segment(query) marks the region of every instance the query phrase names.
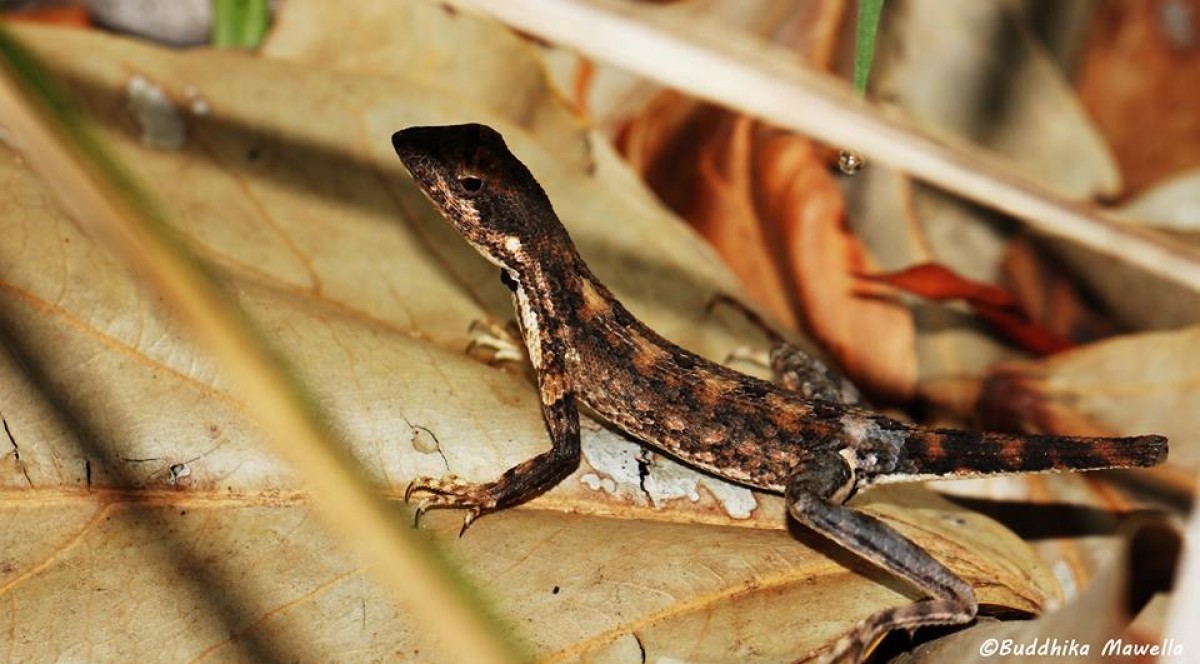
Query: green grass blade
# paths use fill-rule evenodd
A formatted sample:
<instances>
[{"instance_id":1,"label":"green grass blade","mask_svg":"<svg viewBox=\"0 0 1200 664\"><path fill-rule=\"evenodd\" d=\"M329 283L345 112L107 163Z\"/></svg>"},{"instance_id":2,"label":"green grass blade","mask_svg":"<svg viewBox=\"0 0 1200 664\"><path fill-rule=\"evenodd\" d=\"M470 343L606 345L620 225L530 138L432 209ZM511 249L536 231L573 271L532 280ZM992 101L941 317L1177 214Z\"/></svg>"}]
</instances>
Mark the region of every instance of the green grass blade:
<instances>
[{"instance_id":1,"label":"green grass blade","mask_svg":"<svg viewBox=\"0 0 1200 664\"><path fill-rule=\"evenodd\" d=\"M270 20L269 0L212 0L212 18L211 41L213 45L219 47L253 49L260 44L269 26Z\"/></svg>"},{"instance_id":2,"label":"green grass blade","mask_svg":"<svg viewBox=\"0 0 1200 664\"><path fill-rule=\"evenodd\" d=\"M859 95L864 96L875 51L877 29L885 0L859 0L854 62L854 88Z\"/></svg>"}]
</instances>

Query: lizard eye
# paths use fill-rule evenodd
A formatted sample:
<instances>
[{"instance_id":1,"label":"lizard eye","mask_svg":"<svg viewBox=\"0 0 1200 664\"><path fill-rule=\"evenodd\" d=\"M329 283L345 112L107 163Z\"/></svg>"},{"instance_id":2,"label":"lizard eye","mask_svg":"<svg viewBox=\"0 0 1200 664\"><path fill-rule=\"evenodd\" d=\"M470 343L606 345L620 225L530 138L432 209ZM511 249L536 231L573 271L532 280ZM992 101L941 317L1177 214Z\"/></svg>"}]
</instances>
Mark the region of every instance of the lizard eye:
<instances>
[{"instance_id":1,"label":"lizard eye","mask_svg":"<svg viewBox=\"0 0 1200 664\"><path fill-rule=\"evenodd\" d=\"M457 179L459 186L466 194L475 194L481 191L483 187L483 182L481 178L470 176L463 176Z\"/></svg>"}]
</instances>

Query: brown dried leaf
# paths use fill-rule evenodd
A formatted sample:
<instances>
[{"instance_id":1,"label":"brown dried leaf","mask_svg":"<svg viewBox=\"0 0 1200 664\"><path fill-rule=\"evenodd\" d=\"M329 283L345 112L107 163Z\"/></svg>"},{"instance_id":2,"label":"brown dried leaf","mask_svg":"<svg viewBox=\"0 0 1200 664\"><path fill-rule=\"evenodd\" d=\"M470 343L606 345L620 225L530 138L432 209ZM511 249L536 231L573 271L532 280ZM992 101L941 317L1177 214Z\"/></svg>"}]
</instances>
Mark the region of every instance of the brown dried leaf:
<instances>
[{"instance_id":1,"label":"brown dried leaf","mask_svg":"<svg viewBox=\"0 0 1200 664\"><path fill-rule=\"evenodd\" d=\"M579 133L537 140L488 108L420 82L216 52L174 53L96 34L30 29L21 32L103 124L105 137L156 193L183 239L204 258L301 374L380 490L396 496L413 476L448 472L485 480L547 446L535 392L524 378L471 361L463 353L471 319L512 315L496 274L439 219L402 175L386 139L405 125L483 120L498 127L543 183L594 269L641 316L668 337L715 358L755 339L704 319L703 307L714 293L736 291L735 281L686 229L629 188L629 178L602 162L595 178L570 156ZM131 661L226 659L439 661L439 652L342 549L315 527L297 478L264 445L241 401L156 300L56 207L41 184L10 153L0 160L6 242L0 244L0 323L8 353L0 359L0 401L11 450L0 459L0 504L6 513L0 586L13 660L85 659ZM584 433L585 465L562 485L531 504L484 519L463 538L455 538L457 515L437 515L429 522L538 658L562 662L638 646L678 659L717 660L758 652L762 661L788 660L833 640L866 614L914 598L901 584L818 539L797 540L785 530L781 501L697 475L657 457L642 478L635 445L604 429L588 427ZM1020 540L985 519L910 489L872 492L859 504L891 521L978 586L986 603L1036 613L1055 592L1053 581ZM149 110L170 120L177 150L147 146L132 104L147 112L146 98L127 95L130 82L164 91ZM474 33L481 54L488 54L488 33Z\"/></svg>"},{"instance_id":2,"label":"brown dried leaf","mask_svg":"<svg viewBox=\"0 0 1200 664\"><path fill-rule=\"evenodd\" d=\"M648 183L716 247L758 304L767 308L776 318L794 325L799 319L851 378L878 394L900 401L911 397L916 371L911 322L903 308L885 298L886 288L866 293L854 275L874 267L870 256L846 226L842 194L808 139L775 131L745 117L665 93L622 130L620 148L634 156ZM661 117L682 118L664 123Z\"/></svg>"},{"instance_id":3,"label":"brown dried leaf","mask_svg":"<svg viewBox=\"0 0 1200 664\"><path fill-rule=\"evenodd\" d=\"M752 166L745 156L751 148L753 124L711 106L691 101L667 91L655 99L639 119L626 125L619 136L618 147L630 163L668 206L686 219L716 248L733 270L752 299L777 319L795 326L796 316L764 228L754 222L756 201L748 184L752 176Z\"/></svg>"},{"instance_id":4,"label":"brown dried leaf","mask_svg":"<svg viewBox=\"0 0 1200 664\"><path fill-rule=\"evenodd\" d=\"M1194 110L1200 105L1200 16L1200 3L1196 0L1151 0L1144 2L1110 2L1097 5L1079 66L1077 83L1081 100L1113 149L1125 181L1125 195L1135 194L1177 172L1200 166L1200 123Z\"/></svg>"},{"instance_id":5,"label":"brown dried leaf","mask_svg":"<svg viewBox=\"0 0 1200 664\"><path fill-rule=\"evenodd\" d=\"M1021 362L999 365L989 373L981 407L993 421L1004 421L1028 430L1067 434L1132 434L1153 432L1168 436L1171 442L1170 461L1174 463L1194 463L1200 459L1200 421L1200 355L1194 351L1200 344L1200 326L1177 331L1129 335L1086 346L1035 362Z\"/></svg>"},{"instance_id":6,"label":"brown dried leaf","mask_svg":"<svg viewBox=\"0 0 1200 664\"><path fill-rule=\"evenodd\" d=\"M851 379L885 398L902 402L911 399L916 384L917 372L914 325L909 311L889 297L890 289L866 288L857 275L877 270L877 264L847 225L843 195L808 139L763 128L754 159L760 224L772 229L784 253L784 266L809 328Z\"/></svg>"},{"instance_id":7,"label":"brown dried leaf","mask_svg":"<svg viewBox=\"0 0 1200 664\"><path fill-rule=\"evenodd\" d=\"M977 626L919 647L911 655L898 658L896 662L941 662L950 661L967 663L1041 661L1063 660L1077 662L1145 661L1145 655L1181 654L1178 643L1164 639L1162 632L1150 633L1129 625L1137 611L1147 604L1154 593L1168 589L1182 541L1177 530L1162 519L1141 524L1108 560L1102 572L1086 593L1070 604L1032 621L1001 623L981 621Z\"/></svg>"},{"instance_id":8,"label":"brown dried leaf","mask_svg":"<svg viewBox=\"0 0 1200 664\"><path fill-rule=\"evenodd\" d=\"M1116 193L1120 176L1101 134L1093 127L1065 77L1029 28L1026 18L1012 3L999 0L947 3L936 0L907 0L888 4L889 11L882 22L872 82L872 95L897 105L930 132L954 134L997 153L1028 176L1053 187L1071 198L1084 199Z\"/></svg>"},{"instance_id":9,"label":"brown dried leaf","mask_svg":"<svg viewBox=\"0 0 1200 664\"><path fill-rule=\"evenodd\" d=\"M1056 242L1055 254L1073 270L1083 276L1090 288L1118 320L1126 327L1132 329L1172 329L1200 323L1200 283L1185 284L1160 278L1129 266L1123 259L1119 249L1109 254L1092 252ZM1128 225L1166 231L1181 250L1200 251L1200 216L1196 212L1200 202L1200 176L1192 170L1149 189L1115 211Z\"/></svg>"}]
</instances>

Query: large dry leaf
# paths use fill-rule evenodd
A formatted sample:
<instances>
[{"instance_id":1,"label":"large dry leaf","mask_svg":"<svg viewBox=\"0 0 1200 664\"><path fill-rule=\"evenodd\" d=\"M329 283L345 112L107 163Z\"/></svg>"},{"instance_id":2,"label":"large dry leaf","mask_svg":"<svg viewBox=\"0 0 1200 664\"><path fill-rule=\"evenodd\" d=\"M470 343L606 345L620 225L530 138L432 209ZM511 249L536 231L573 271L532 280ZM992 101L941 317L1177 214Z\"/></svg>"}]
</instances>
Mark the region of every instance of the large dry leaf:
<instances>
[{"instance_id":1,"label":"large dry leaf","mask_svg":"<svg viewBox=\"0 0 1200 664\"><path fill-rule=\"evenodd\" d=\"M1115 190L1118 183L1115 167L1098 133L1092 128L1065 79L1030 32L1022 15L1003 2L945 3L909 0L891 4L882 24L871 89L873 95L899 107L930 131L953 134L1001 154L1022 172L1080 199ZM990 213L874 165L876 172L849 183L851 219L857 231L890 271L932 261L974 280L997 282L1013 225ZM914 303L922 396L960 415L971 408L978 374L994 363L1017 356L1017 351L963 308Z\"/></svg>"},{"instance_id":2,"label":"large dry leaf","mask_svg":"<svg viewBox=\"0 0 1200 664\"><path fill-rule=\"evenodd\" d=\"M1056 245L1056 253L1073 269L1085 278L1100 300L1122 322L1131 329L1172 329L1200 323L1200 283L1184 284L1159 278L1127 265L1118 252L1111 255L1097 253L1066 245ZM1183 173L1143 192L1115 211L1130 225L1166 231L1180 244L1200 248L1200 215L1196 211L1200 204L1200 175L1193 171Z\"/></svg>"},{"instance_id":3,"label":"large dry leaf","mask_svg":"<svg viewBox=\"0 0 1200 664\"><path fill-rule=\"evenodd\" d=\"M1200 124L1194 111L1200 98L1200 52L1197 48L1197 32L1200 28L1200 3L1195 0L1154 0L1146 2L1113 2L1097 4L1079 66L1078 87L1082 101L1114 149L1126 184L1125 194L1134 194L1182 170L1200 166Z\"/></svg>"},{"instance_id":4,"label":"large dry leaf","mask_svg":"<svg viewBox=\"0 0 1200 664\"><path fill-rule=\"evenodd\" d=\"M920 646L909 656L898 658L896 662L960 662L964 663L1050 661L1094 662L1143 661L1146 655L1183 654L1179 641L1164 638L1161 624L1151 626L1142 620L1131 626L1131 621L1154 594L1168 589L1181 546L1181 537L1176 527L1163 519L1145 521L1128 529L1129 538L1108 555L1101 572L1092 587L1070 604L1032 621L1003 623L982 623L975 628Z\"/></svg>"},{"instance_id":5,"label":"large dry leaf","mask_svg":"<svg viewBox=\"0 0 1200 664\"><path fill-rule=\"evenodd\" d=\"M534 140L514 124L474 101L402 76L363 75L217 52L177 54L92 34L31 29L20 34L63 74L138 176L152 184L182 236L211 265L300 372L381 491L395 495L416 475L448 472L483 480L547 447L535 394L523 376L500 372L464 357L467 324L480 316L508 317L507 295L490 267L438 219L400 172L387 138L398 126L475 120L494 123L542 181L594 269L634 310L665 335L714 358L754 339L705 318L704 305L713 293L736 291L732 278L679 222L624 189L630 180L590 178L562 145L579 135ZM310 661L439 660L437 643L411 630L409 619L314 522L295 475L268 451L237 396L156 300L62 213L16 156L6 155L0 165L6 242L0 244L0 309L8 354L0 371L0 401L11 450L0 459L4 527L0 590L13 660L75 659L161 661L261 658ZM828 643L870 612L914 599L914 591L822 541L785 530L781 502L694 474L658 457L642 469L636 446L603 428L587 427L583 468L542 499L484 520L456 540L457 515L434 515L429 523L534 655L549 662L641 652L696 661L786 661ZM1022 542L990 521L911 488L869 493L859 504L892 522L978 586L985 604L1036 613L1055 592L1053 581ZM181 130L175 151L153 148L142 141L149 117Z\"/></svg>"},{"instance_id":6,"label":"large dry leaf","mask_svg":"<svg viewBox=\"0 0 1200 664\"><path fill-rule=\"evenodd\" d=\"M1200 459L1200 440L1197 415L1200 411L1200 354L1194 352L1200 343L1200 326L1172 332L1146 333L1119 337L1039 361L999 365L989 373L983 406L995 418L1019 423L1027 429L1058 433L1068 432L1097 434L1157 432L1170 438L1170 460L1175 463L1194 463Z\"/></svg>"},{"instance_id":7,"label":"large dry leaf","mask_svg":"<svg viewBox=\"0 0 1200 664\"><path fill-rule=\"evenodd\" d=\"M301 62L316 66L383 75L403 72L406 79L450 91L455 98L470 100L505 117L534 135L561 138L576 132L582 138L585 129L564 104L546 103L556 92L542 70L535 48L516 34L500 29L488 22L461 16L446 6L431 2L414 2L363 4L350 11L335 4L311 0L289 1L261 50L263 56ZM568 143L569 152L558 153L559 160L583 167L588 161L587 141L575 140ZM344 36L354 34L353 48L348 48ZM487 57L480 57L481 45L487 49ZM473 44L476 48L463 48L462 44Z\"/></svg>"},{"instance_id":8,"label":"large dry leaf","mask_svg":"<svg viewBox=\"0 0 1200 664\"><path fill-rule=\"evenodd\" d=\"M1066 79L1034 35L1021 12L1013 10L1013 3L995 0L948 4L937 0L906 0L888 4L888 14L882 22L872 88L875 97L896 104L929 131L954 134L1001 154L1021 172L1073 198L1086 199L1117 192L1120 176L1100 133L1092 125Z\"/></svg>"},{"instance_id":9,"label":"large dry leaf","mask_svg":"<svg viewBox=\"0 0 1200 664\"><path fill-rule=\"evenodd\" d=\"M907 401L913 395L917 377L916 334L911 314L894 299L890 290L877 288L857 276L878 270L873 257L847 224L843 195L811 141L793 134L761 129L759 143L752 156L759 178L750 184L757 194L759 214L765 223L772 225L785 253L786 274L803 308L805 318L814 334L837 359L847 376L877 393L895 401Z\"/></svg>"}]
</instances>

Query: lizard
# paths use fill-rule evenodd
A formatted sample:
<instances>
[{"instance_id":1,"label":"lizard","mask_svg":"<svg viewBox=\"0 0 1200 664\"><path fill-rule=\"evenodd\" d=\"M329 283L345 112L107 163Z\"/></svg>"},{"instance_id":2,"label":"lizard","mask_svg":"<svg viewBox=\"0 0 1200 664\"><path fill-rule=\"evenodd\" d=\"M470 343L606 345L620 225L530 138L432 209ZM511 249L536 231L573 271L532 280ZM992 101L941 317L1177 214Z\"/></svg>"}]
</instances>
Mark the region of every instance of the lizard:
<instances>
[{"instance_id":1,"label":"lizard","mask_svg":"<svg viewBox=\"0 0 1200 664\"><path fill-rule=\"evenodd\" d=\"M751 376L701 357L667 340L632 315L586 265L540 184L493 128L479 124L409 127L391 136L394 149L419 189L475 250L500 269L501 281L511 290L519 328L532 366L551 448L503 472L494 482L472 483L454 476L416 478L405 491L406 503L419 496L415 519L430 509L465 509L461 534L480 516L527 500L551 488L577 469L581 459L579 403L638 441L709 474L751 488L783 495L788 513L796 521L868 561L912 583L928 597L911 604L890 608L866 618L821 656L833 661L859 661L891 630L972 622L979 606L971 585L886 522L845 504L859 489L882 483L1001 474L1152 466L1165 460L1169 443L1163 436L1095 437L985 433L914 425L868 410L825 364L793 347L778 344L770 356L779 384Z\"/></svg>"}]
</instances>

